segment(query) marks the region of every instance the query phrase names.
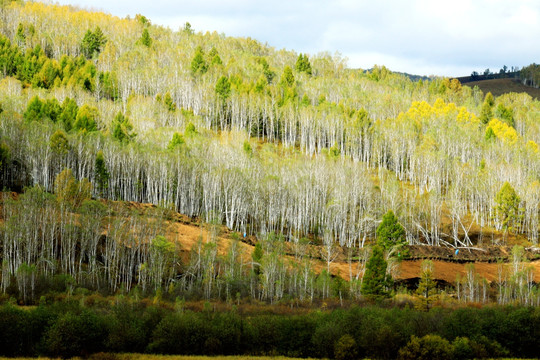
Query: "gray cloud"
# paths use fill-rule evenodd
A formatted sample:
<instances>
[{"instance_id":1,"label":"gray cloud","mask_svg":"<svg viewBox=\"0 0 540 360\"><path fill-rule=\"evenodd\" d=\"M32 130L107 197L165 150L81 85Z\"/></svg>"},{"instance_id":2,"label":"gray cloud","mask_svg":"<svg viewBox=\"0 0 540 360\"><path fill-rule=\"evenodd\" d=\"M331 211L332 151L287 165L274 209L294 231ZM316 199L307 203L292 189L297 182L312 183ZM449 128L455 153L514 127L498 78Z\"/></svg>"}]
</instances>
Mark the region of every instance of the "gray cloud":
<instances>
[{"instance_id":1,"label":"gray cloud","mask_svg":"<svg viewBox=\"0 0 540 360\"><path fill-rule=\"evenodd\" d=\"M59 3L70 3L104 10L118 16L134 15L141 12L155 23L168 26L176 30L188 20L196 31L219 31L231 36L252 37L277 48L293 49L300 52L316 53L322 51L339 52L348 58L350 67L370 68L374 63L385 65L393 70L426 75L444 75L451 76L466 75L474 70L481 71L486 68L497 70L504 65L513 66L524 66L540 60L540 2L536 0L411 0L407 1L395 0L370 1L364 0L267 1L231 0L182 1L164 0L146 1L63 0Z\"/></svg>"}]
</instances>

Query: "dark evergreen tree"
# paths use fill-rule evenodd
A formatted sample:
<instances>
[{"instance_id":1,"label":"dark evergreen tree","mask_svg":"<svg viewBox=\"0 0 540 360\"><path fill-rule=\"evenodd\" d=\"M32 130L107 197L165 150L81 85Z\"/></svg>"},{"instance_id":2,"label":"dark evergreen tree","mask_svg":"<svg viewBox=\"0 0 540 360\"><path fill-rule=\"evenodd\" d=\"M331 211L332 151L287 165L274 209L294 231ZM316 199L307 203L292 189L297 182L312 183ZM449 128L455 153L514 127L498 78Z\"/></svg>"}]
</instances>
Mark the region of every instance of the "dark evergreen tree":
<instances>
[{"instance_id":1,"label":"dark evergreen tree","mask_svg":"<svg viewBox=\"0 0 540 360\"><path fill-rule=\"evenodd\" d=\"M391 283L391 278L386 273L387 267L387 263L384 257L383 249L379 246L375 245L372 250L372 253L366 265L366 268L361 289L363 295L369 299L378 300L389 296L389 292L388 289Z\"/></svg>"},{"instance_id":2,"label":"dark evergreen tree","mask_svg":"<svg viewBox=\"0 0 540 360\"><path fill-rule=\"evenodd\" d=\"M218 80L216 84L215 91L219 98L223 101L225 101L230 95L231 89L231 85L229 79L225 76L221 76Z\"/></svg>"},{"instance_id":3,"label":"dark evergreen tree","mask_svg":"<svg viewBox=\"0 0 540 360\"><path fill-rule=\"evenodd\" d=\"M88 30L87 31L84 36L81 43L81 51L87 59L91 59L97 56L101 51L107 40L101 29L97 26L94 31Z\"/></svg>"},{"instance_id":4,"label":"dark evergreen tree","mask_svg":"<svg viewBox=\"0 0 540 360\"><path fill-rule=\"evenodd\" d=\"M101 196L104 196L106 190L107 190L108 186L109 174L106 165L103 153L101 150L97 154L95 162L94 177L97 186L96 187L99 192Z\"/></svg>"}]
</instances>

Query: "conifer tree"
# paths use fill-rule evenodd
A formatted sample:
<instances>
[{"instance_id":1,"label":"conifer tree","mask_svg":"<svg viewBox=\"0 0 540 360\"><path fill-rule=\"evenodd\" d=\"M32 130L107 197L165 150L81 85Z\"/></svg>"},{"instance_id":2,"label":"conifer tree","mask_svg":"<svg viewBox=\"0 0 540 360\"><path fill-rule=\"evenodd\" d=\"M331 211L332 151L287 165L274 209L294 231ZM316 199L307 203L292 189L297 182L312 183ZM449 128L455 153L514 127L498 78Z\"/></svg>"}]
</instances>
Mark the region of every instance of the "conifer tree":
<instances>
[{"instance_id":1,"label":"conifer tree","mask_svg":"<svg viewBox=\"0 0 540 360\"><path fill-rule=\"evenodd\" d=\"M81 51L87 59L91 59L97 56L101 51L107 40L100 27L96 27L94 31L88 30L87 31L84 36L81 43Z\"/></svg>"},{"instance_id":2,"label":"conifer tree","mask_svg":"<svg viewBox=\"0 0 540 360\"><path fill-rule=\"evenodd\" d=\"M280 81L280 85L284 87L292 87L295 83L295 78L292 69L288 66L286 66L283 71Z\"/></svg>"},{"instance_id":3,"label":"conifer tree","mask_svg":"<svg viewBox=\"0 0 540 360\"><path fill-rule=\"evenodd\" d=\"M382 221L378 227L376 232L377 238L377 242L383 249L388 250L395 246L401 246L406 244L405 231L403 227L398 221L392 210L389 210L383 217Z\"/></svg>"},{"instance_id":4,"label":"conifer tree","mask_svg":"<svg viewBox=\"0 0 540 360\"><path fill-rule=\"evenodd\" d=\"M304 72L309 75L312 75L312 70L310 62L307 56L301 53L298 57L296 63L296 70L299 72Z\"/></svg>"},{"instance_id":5,"label":"conifer tree","mask_svg":"<svg viewBox=\"0 0 540 360\"><path fill-rule=\"evenodd\" d=\"M199 45L196 49L194 57L192 60L191 65L191 71L193 75L201 75L207 72L208 68L208 66L204 58L204 53L201 47Z\"/></svg>"},{"instance_id":6,"label":"conifer tree","mask_svg":"<svg viewBox=\"0 0 540 360\"><path fill-rule=\"evenodd\" d=\"M97 130L97 125L96 121L98 112L97 108L89 106L85 104L78 110L76 118L73 127L73 129L83 132L91 132Z\"/></svg>"},{"instance_id":7,"label":"conifer tree","mask_svg":"<svg viewBox=\"0 0 540 360\"><path fill-rule=\"evenodd\" d=\"M149 48L152 44L152 39L147 28L144 28L140 39L140 43L145 46Z\"/></svg>"},{"instance_id":8,"label":"conifer tree","mask_svg":"<svg viewBox=\"0 0 540 360\"><path fill-rule=\"evenodd\" d=\"M427 311L430 309L434 300L434 296L436 293L436 284L433 280L433 262L429 260L424 260L422 263L421 272L421 276L418 287L416 291L417 295L419 295L421 300L421 308Z\"/></svg>"},{"instance_id":9,"label":"conifer tree","mask_svg":"<svg viewBox=\"0 0 540 360\"><path fill-rule=\"evenodd\" d=\"M116 116L112 123L112 136L118 140L122 143L126 143L132 140L136 135L133 131L133 126L130 121L128 117L124 116L120 111Z\"/></svg>"},{"instance_id":10,"label":"conifer tree","mask_svg":"<svg viewBox=\"0 0 540 360\"><path fill-rule=\"evenodd\" d=\"M95 161L94 178L100 195L103 197L108 187L109 173L106 167L104 156L102 151L98 151Z\"/></svg>"},{"instance_id":11,"label":"conifer tree","mask_svg":"<svg viewBox=\"0 0 540 360\"><path fill-rule=\"evenodd\" d=\"M30 101L27 106L27 108L23 115L25 121L30 122L35 121L39 121L42 119L43 115L42 111L43 105L43 103L38 96L34 96Z\"/></svg>"},{"instance_id":12,"label":"conifer tree","mask_svg":"<svg viewBox=\"0 0 540 360\"><path fill-rule=\"evenodd\" d=\"M389 296L388 288L391 283L391 279L387 274L387 263L384 257L384 253L382 247L375 245L372 249L372 253L367 263L361 290L363 295L368 298L375 300L379 300Z\"/></svg>"},{"instance_id":13,"label":"conifer tree","mask_svg":"<svg viewBox=\"0 0 540 360\"><path fill-rule=\"evenodd\" d=\"M519 205L521 200L509 182L505 182L495 197L495 213L502 227L506 231L513 231L520 220L520 212Z\"/></svg>"},{"instance_id":14,"label":"conifer tree","mask_svg":"<svg viewBox=\"0 0 540 360\"><path fill-rule=\"evenodd\" d=\"M216 84L215 91L219 98L223 101L224 101L229 97L231 89L231 85L229 79L225 76L221 76L218 80Z\"/></svg>"}]
</instances>

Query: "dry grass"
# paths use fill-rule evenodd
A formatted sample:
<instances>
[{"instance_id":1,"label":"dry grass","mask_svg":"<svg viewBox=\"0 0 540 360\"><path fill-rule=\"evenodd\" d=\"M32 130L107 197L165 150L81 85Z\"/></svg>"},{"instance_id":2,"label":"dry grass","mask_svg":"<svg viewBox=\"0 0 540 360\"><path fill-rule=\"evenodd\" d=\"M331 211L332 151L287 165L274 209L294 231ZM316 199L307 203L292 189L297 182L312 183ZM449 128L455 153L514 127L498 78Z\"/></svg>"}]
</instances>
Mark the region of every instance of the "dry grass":
<instances>
[{"instance_id":1,"label":"dry grass","mask_svg":"<svg viewBox=\"0 0 540 360\"><path fill-rule=\"evenodd\" d=\"M88 359L93 360L113 360L111 359L120 360L260 360L268 359L277 360L294 360L297 358L291 358L280 356L273 357L267 356L193 356L171 355L162 355L140 354L94 354ZM54 358L43 357L33 358L20 357L16 358L10 358L0 357L0 360L34 360L38 359L47 360ZM80 357L76 357L71 360L82 360ZM306 360L310 359L302 359Z\"/></svg>"},{"instance_id":2,"label":"dry grass","mask_svg":"<svg viewBox=\"0 0 540 360\"><path fill-rule=\"evenodd\" d=\"M540 89L535 88L523 85L522 83L514 79L507 78L505 79L494 79L464 83L464 85L471 87L478 86L484 93L491 92L495 96L499 96L503 94L513 92L520 93L524 92L528 94L533 98L540 99Z\"/></svg>"}]
</instances>

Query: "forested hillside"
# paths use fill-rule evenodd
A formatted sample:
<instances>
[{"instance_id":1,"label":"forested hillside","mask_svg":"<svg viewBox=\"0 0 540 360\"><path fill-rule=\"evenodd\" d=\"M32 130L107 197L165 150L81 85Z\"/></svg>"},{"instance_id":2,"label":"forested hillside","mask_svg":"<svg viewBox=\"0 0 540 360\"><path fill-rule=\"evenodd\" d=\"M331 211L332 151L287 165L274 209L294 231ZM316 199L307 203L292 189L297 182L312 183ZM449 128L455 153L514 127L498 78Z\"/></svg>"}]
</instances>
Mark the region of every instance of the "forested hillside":
<instances>
[{"instance_id":1,"label":"forested hillside","mask_svg":"<svg viewBox=\"0 0 540 360\"><path fill-rule=\"evenodd\" d=\"M61 274L70 277L62 283L110 291L170 291L172 297L195 293L204 298L246 296L272 301L288 295L302 299L330 296L331 291L341 297L347 287L331 281L329 271L339 245L355 263L365 264L369 254L365 249L379 238L386 259L398 261L406 255L406 244L465 248L509 244L537 246L539 237L540 191L540 102L525 94L510 93L497 98L443 77L414 82L379 65L367 72L347 68L346 59L328 54L302 54L273 48L250 38L231 38L219 33L200 33L187 24L179 32L151 24L142 14L126 20L105 14L34 2L4 1L0 13L0 107L0 187L23 194L4 193L0 233L2 244L2 291L17 291L24 300L35 299L40 277L52 281ZM212 234L184 264L178 258L178 242L164 230L176 211L209 224ZM223 258L217 250L219 224L237 233L236 239L255 236L260 240L253 254L239 254L232 245ZM502 294L500 301L532 302L532 280L526 268L517 265L500 281L516 281L516 292ZM111 207L112 200L155 204L149 211L136 215ZM306 250L310 244L321 246L318 256L327 264L326 276L316 276ZM380 226L384 217L401 225L403 232L381 241ZM356 266L348 292L361 296L363 265ZM468 286L471 301L481 300L482 281L472 279ZM288 263L281 257L286 242L295 261ZM523 255L517 247L515 265Z\"/></svg>"}]
</instances>

